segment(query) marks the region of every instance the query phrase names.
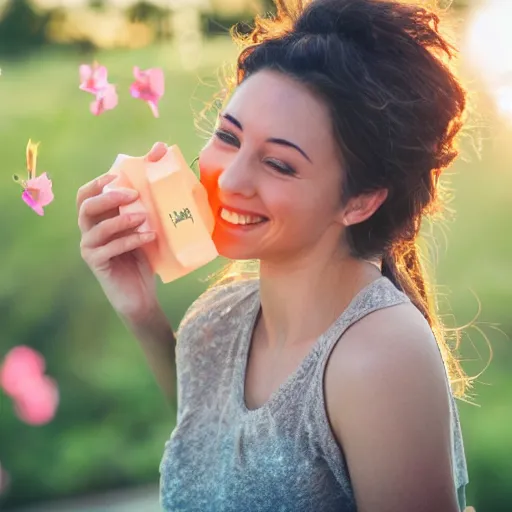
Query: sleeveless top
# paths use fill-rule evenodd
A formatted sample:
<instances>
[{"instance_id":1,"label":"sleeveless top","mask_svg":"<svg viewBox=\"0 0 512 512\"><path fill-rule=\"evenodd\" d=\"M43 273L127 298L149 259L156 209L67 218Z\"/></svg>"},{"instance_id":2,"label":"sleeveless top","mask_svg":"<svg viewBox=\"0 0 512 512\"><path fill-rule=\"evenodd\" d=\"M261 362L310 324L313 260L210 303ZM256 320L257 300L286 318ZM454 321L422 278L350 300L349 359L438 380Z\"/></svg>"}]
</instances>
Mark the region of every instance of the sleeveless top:
<instances>
[{"instance_id":1,"label":"sleeveless top","mask_svg":"<svg viewBox=\"0 0 512 512\"><path fill-rule=\"evenodd\" d=\"M252 333L260 308L258 280L254 280L214 287L206 292L191 306L181 323L177 338L176 358L178 405L176 426L167 442L160 466L160 500L164 511L172 512L356 512L356 505L344 456L330 428L326 413L322 382L327 360L337 341L350 326L373 311L410 301L385 277L380 277L357 294L348 307L317 341L300 365L260 408L251 410L246 407L244 398L245 372ZM454 486L457 490L461 511L465 505L465 487L468 477L457 408L447 381L447 391L450 396L452 420L452 461Z\"/></svg>"}]
</instances>

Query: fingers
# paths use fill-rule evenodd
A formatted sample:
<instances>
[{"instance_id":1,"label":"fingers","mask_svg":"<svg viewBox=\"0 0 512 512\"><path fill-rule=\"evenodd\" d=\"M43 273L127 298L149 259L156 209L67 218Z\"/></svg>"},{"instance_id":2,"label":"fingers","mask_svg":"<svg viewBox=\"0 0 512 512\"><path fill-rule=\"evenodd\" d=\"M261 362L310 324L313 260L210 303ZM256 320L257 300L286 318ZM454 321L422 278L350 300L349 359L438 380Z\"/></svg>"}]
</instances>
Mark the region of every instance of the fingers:
<instances>
[{"instance_id":1,"label":"fingers","mask_svg":"<svg viewBox=\"0 0 512 512\"><path fill-rule=\"evenodd\" d=\"M89 230L103 219L108 217L107 213L117 209L119 206L128 204L134 201L138 196L138 192L132 189L119 188L97 195L87 197L81 204L78 216L78 224L83 234Z\"/></svg>"},{"instance_id":2,"label":"fingers","mask_svg":"<svg viewBox=\"0 0 512 512\"><path fill-rule=\"evenodd\" d=\"M111 182L117 177L114 173L106 173L81 187L77 193L76 203L78 212L78 224L82 233L86 233L97 225L102 224L106 219L113 218L119 215L118 210L119 206L131 203L138 197L138 193L130 189L125 189L118 187L113 190L103 192L104 187ZM162 142L156 142L145 158L147 161L156 162L162 158L166 153L168 149L167 145ZM96 232L93 237L93 241L102 236ZM112 224L107 224L108 229L114 229ZM104 225L102 229L106 229Z\"/></svg>"},{"instance_id":3,"label":"fingers","mask_svg":"<svg viewBox=\"0 0 512 512\"><path fill-rule=\"evenodd\" d=\"M161 142L158 142L154 144L152 148L149 152L145 157L147 161L152 162L156 162L158 161L166 154L168 147L165 143Z\"/></svg>"},{"instance_id":4,"label":"fingers","mask_svg":"<svg viewBox=\"0 0 512 512\"><path fill-rule=\"evenodd\" d=\"M82 257L92 269L100 269L108 265L108 262L115 257L134 250L154 240L156 236L155 232L147 232L141 233L135 232L123 237L112 240L103 246L92 249L86 248L82 249Z\"/></svg>"},{"instance_id":5,"label":"fingers","mask_svg":"<svg viewBox=\"0 0 512 512\"><path fill-rule=\"evenodd\" d=\"M118 215L107 219L97 224L84 234L81 241L81 247L82 251L89 249L93 249L107 244L108 242L122 234L141 225L146 219L145 213L133 213L129 214Z\"/></svg>"},{"instance_id":6,"label":"fingers","mask_svg":"<svg viewBox=\"0 0 512 512\"><path fill-rule=\"evenodd\" d=\"M88 198L100 194L102 191L104 186L109 183L116 178L116 175L112 173L107 173L87 183L80 188L77 193L76 203L77 207L77 211L79 211L83 202Z\"/></svg>"}]
</instances>

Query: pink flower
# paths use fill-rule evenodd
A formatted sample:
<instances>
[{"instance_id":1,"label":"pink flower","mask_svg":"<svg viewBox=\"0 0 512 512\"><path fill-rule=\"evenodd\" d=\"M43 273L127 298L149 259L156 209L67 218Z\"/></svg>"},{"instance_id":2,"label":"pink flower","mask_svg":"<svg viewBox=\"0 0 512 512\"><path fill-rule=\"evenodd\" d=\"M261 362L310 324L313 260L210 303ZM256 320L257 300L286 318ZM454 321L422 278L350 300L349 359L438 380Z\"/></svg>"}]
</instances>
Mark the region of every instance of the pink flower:
<instances>
[{"instance_id":1,"label":"pink flower","mask_svg":"<svg viewBox=\"0 0 512 512\"><path fill-rule=\"evenodd\" d=\"M147 102L154 116L159 118L158 103L164 93L164 75L162 69L158 68L153 68L145 70L141 70L139 67L135 66L133 70L136 81L131 85L130 92L132 97L140 99Z\"/></svg>"},{"instance_id":2,"label":"pink flower","mask_svg":"<svg viewBox=\"0 0 512 512\"><path fill-rule=\"evenodd\" d=\"M96 96L95 101L91 102L90 109L92 114L97 116L108 110L115 108L118 103L118 98L115 85L109 83L107 77L108 73L105 66L99 66L96 62L91 66L83 64L79 67L79 71L81 83L79 89L92 94Z\"/></svg>"},{"instance_id":3,"label":"pink flower","mask_svg":"<svg viewBox=\"0 0 512 512\"><path fill-rule=\"evenodd\" d=\"M92 66L84 64L79 67L79 72L81 84L80 83L79 89L94 94L96 94L109 85L107 79L107 70L105 66L99 66L96 62Z\"/></svg>"},{"instance_id":4,"label":"pink flower","mask_svg":"<svg viewBox=\"0 0 512 512\"><path fill-rule=\"evenodd\" d=\"M0 385L9 396L13 399L16 413L21 420L32 425L41 425L47 423L54 417L59 401L59 395L57 386L54 380L44 375L45 363L43 356L36 351L26 346L17 346L8 353L0 370Z\"/></svg>"},{"instance_id":5,"label":"pink flower","mask_svg":"<svg viewBox=\"0 0 512 512\"><path fill-rule=\"evenodd\" d=\"M34 143L29 139L26 150L26 163L28 174L28 180L22 180L18 175L14 175L13 179L21 185L23 189L22 197L23 201L35 211L39 215L44 215L43 208L53 201L54 197L52 190L52 183L46 173L44 173L37 177L36 175L37 155L39 143Z\"/></svg>"},{"instance_id":6,"label":"pink flower","mask_svg":"<svg viewBox=\"0 0 512 512\"><path fill-rule=\"evenodd\" d=\"M43 208L52 202L54 198L52 190L52 183L45 172L37 177L26 181L26 187L22 195L23 201L35 211L38 215L43 216L44 214Z\"/></svg>"},{"instance_id":7,"label":"pink flower","mask_svg":"<svg viewBox=\"0 0 512 512\"><path fill-rule=\"evenodd\" d=\"M35 377L39 379L43 375L45 368L45 362L43 356L38 352L27 346L22 345L12 348L4 359L3 365L0 369L0 385L9 396L16 397L24 392L24 384Z\"/></svg>"},{"instance_id":8,"label":"pink flower","mask_svg":"<svg viewBox=\"0 0 512 512\"><path fill-rule=\"evenodd\" d=\"M97 116L101 114L105 111L110 110L116 107L118 103L118 96L114 85L108 84L105 88L97 93L95 101L91 103L90 108L92 114Z\"/></svg>"},{"instance_id":9,"label":"pink flower","mask_svg":"<svg viewBox=\"0 0 512 512\"><path fill-rule=\"evenodd\" d=\"M40 425L45 424L52 420L55 415L59 401L59 394L55 381L49 377L45 376L41 376L38 378L29 379L25 384L24 389L24 393L16 398L15 403L15 409L18 416L24 422L31 425Z\"/></svg>"}]
</instances>

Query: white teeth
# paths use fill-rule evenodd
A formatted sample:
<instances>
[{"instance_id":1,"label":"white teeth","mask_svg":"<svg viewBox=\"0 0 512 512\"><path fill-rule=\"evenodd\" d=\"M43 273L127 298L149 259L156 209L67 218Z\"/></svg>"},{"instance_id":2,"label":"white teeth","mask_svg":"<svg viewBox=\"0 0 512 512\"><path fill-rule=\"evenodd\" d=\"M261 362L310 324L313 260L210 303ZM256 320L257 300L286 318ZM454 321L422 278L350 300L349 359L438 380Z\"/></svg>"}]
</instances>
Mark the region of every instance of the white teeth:
<instances>
[{"instance_id":1,"label":"white teeth","mask_svg":"<svg viewBox=\"0 0 512 512\"><path fill-rule=\"evenodd\" d=\"M232 224L239 225L255 224L260 222L264 220L264 217L240 214L222 208L220 214L221 218L228 222Z\"/></svg>"}]
</instances>

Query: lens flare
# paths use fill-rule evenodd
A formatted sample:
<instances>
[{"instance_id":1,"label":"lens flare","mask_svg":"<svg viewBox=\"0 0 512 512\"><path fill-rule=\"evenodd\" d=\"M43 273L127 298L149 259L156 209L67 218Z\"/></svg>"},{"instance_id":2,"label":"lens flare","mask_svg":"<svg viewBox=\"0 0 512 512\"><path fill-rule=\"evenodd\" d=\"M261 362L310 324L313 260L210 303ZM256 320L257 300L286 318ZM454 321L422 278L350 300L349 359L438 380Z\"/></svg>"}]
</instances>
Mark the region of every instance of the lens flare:
<instances>
[{"instance_id":1,"label":"lens flare","mask_svg":"<svg viewBox=\"0 0 512 512\"><path fill-rule=\"evenodd\" d=\"M487 92L491 97L499 114L512 124L512 32L510 24L512 17L512 3L505 0L487 0L476 9L469 21L465 48L469 59L469 65L479 73Z\"/></svg>"}]
</instances>

